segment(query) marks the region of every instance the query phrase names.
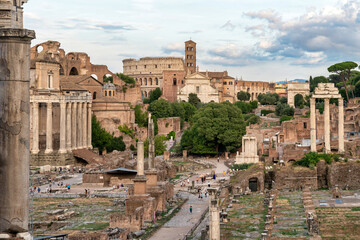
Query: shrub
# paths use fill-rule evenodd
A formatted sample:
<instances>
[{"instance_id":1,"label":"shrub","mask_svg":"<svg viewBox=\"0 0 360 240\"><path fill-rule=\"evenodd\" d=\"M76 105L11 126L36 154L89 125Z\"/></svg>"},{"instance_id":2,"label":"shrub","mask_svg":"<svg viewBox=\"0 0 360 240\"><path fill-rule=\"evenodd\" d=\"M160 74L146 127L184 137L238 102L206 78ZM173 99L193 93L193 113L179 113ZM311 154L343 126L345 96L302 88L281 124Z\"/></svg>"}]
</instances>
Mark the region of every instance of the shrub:
<instances>
[{"instance_id":1,"label":"shrub","mask_svg":"<svg viewBox=\"0 0 360 240\"><path fill-rule=\"evenodd\" d=\"M280 122L292 120L294 118L290 116L283 116L280 118Z\"/></svg>"},{"instance_id":2,"label":"shrub","mask_svg":"<svg viewBox=\"0 0 360 240\"><path fill-rule=\"evenodd\" d=\"M263 109L262 111L261 109L261 115L265 115L264 116L270 113L274 113L274 111L270 110Z\"/></svg>"},{"instance_id":3,"label":"shrub","mask_svg":"<svg viewBox=\"0 0 360 240\"><path fill-rule=\"evenodd\" d=\"M252 166L253 164L251 163L247 164L249 163L245 163L243 164L235 164L230 167L231 169L236 170L245 170Z\"/></svg>"},{"instance_id":4,"label":"shrub","mask_svg":"<svg viewBox=\"0 0 360 240\"><path fill-rule=\"evenodd\" d=\"M338 161L339 160L339 156L336 154L329 154L312 152L308 153L301 159L293 163L296 165L306 167L313 167L321 160L326 160L324 161L328 164L331 164L333 160L334 161Z\"/></svg>"}]
</instances>

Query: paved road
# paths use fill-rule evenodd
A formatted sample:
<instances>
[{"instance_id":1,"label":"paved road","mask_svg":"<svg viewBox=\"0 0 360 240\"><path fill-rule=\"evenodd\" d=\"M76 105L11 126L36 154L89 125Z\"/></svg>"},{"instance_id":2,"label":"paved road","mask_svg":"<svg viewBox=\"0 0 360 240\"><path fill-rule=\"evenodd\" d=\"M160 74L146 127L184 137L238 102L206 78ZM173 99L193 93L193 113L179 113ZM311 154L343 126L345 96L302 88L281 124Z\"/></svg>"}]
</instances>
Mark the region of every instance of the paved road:
<instances>
[{"instance_id":1,"label":"paved road","mask_svg":"<svg viewBox=\"0 0 360 240\"><path fill-rule=\"evenodd\" d=\"M175 190L179 191L184 196L188 198L188 200L177 214L151 237L150 240L177 240L181 239L182 240L185 236L191 229L200 219L202 215L209 205L209 198L204 198L203 200L199 200L198 195L188 194L190 193L183 192L187 187L180 188L180 183L175 186ZM223 160L218 163L216 159L213 160L206 160L216 166L215 173L222 175L223 171L227 171L228 168L224 165ZM197 171L195 175L190 178L190 182L195 179L202 174L209 173L213 170L207 169L203 170ZM199 184L195 184L195 186L201 186L204 191L207 187L208 182L212 185L215 183L213 179L202 184L199 180ZM191 215L189 211L190 205L193 207L193 212ZM227 175L223 178L229 178Z\"/></svg>"}]
</instances>

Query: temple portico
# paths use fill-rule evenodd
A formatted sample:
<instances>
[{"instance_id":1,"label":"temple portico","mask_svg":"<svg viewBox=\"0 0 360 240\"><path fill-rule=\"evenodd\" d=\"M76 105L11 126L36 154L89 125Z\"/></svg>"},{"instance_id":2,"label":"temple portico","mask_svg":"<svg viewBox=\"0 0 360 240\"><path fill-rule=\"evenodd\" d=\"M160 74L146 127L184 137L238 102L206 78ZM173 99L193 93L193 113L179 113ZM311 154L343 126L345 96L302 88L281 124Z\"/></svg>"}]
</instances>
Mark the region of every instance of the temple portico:
<instances>
[{"instance_id":1,"label":"temple portico","mask_svg":"<svg viewBox=\"0 0 360 240\"><path fill-rule=\"evenodd\" d=\"M314 94L310 100L310 119L311 129L310 133L311 139L311 152L317 152L316 143L316 114L315 103L318 98L324 99L324 133L325 153L331 153L331 147L330 142L331 144L330 123L330 99L334 98L338 100L339 116L338 125L338 140L339 144L338 149L339 154L344 152L344 118L343 99L339 93L337 88L335 87L333 83L319 83L315 90Z\"/></svg>"},{"instance_id":2,"label":"temple portico","mask_svg":"<svg viewBox=\"0 0 360 240\"><path fill-rule=\"evenodd\" d=\"M31 110L32 128L32 135L31 154L38 154L42 149L45 154L50 154L57 150L60 153L66 153L76 149L91 148L91 105L92 99L91 94L87 92L64 95L31 95L30 99L32 111ZM40 130L45 128L46 136L46 148L43 150L40 146ZM54 136L56 131L54 124L58 125L59 135L59 145L58 149L54 149ZM45 121L41 121L41 115L44 119L44 112L46 113L46 126L42 126L45 122ZM46 107L46 111L39 111L39 105ZM58 106L59 111L55 111L55 106ZM55 117L59 117L59 120L53 119Z\"/></svg>"}]
</instances>

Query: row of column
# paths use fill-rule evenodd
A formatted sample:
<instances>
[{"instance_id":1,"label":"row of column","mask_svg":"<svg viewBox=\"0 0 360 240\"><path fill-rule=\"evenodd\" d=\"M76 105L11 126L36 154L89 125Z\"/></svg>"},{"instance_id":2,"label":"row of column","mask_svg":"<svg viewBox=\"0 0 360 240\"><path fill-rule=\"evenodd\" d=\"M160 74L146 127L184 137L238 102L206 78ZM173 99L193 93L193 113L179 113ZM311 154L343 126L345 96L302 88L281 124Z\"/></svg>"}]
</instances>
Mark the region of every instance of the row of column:
<instances>
[{"instance_id":1,"label":"row of column","mask_svg":"<svg viewBox=\"0 0 360 240\"><path fill-rule=\"evenodd\" d=\"M64 153L69 152L74 149L91 148L91 116L92 118L91 109L91 103L83 102L60 102L60 144L59 153ZM47 102L46 138L46 146L45 153L53 153L53 145L52 147L53 139L52 115L53 103L51 102ZM39 102L33 102L33 136L32 153L36 155L39 151Z\"/></svg>"},{"instance_id":2,"label":"row of column","mask_svg":"<svg viewBox=\"0 0 360 240\"><path fill-rule=\"evenodd\" d=\"M331 149L330 126L330 99L325 97L324 102L324 135L325 149L325 153L331 153ZM339 143L338 149L339 153L344 153L344 117L343 102L343 98L338 98L338 109L339 107L338 116L338 145ZM315 98L310 98L310 121L311 129L310 133L311 141L311 152L317 152L316 145L316 117Z\"/></svg>"}]
</instances>

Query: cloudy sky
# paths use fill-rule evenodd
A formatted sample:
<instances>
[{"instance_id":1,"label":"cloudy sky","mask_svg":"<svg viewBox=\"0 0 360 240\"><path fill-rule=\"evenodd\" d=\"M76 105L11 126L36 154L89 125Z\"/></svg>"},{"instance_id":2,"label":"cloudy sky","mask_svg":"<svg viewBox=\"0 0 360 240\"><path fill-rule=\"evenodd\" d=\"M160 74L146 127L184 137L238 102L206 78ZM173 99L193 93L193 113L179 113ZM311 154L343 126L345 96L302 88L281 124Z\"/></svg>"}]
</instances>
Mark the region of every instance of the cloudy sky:
<instances>
[{"instance_id":1,"label":"cloudy sky","mask_svg":"<svg viewBox=\"0 0 360 240\"><path fill-rule=\"evenodd\" d=\"M201 70L218 71L227 70L231 76L247 80L270 81L290 80L296 78L308 79L310 75L328 75L327 67L339 61L354 61L360 64L360 1L345 0L213 0L35 0L30 0L24 7L25 14L24 21L25 28L36 30L37 38L32 45L49 40L59 41L66 52L75 51L88 53L93 64L106 64L114 72L122 72L122 58L137 58L149 56L183 56L184 42L190 38L197 43L197 63Z\"/></svg>"}]
</instances>

